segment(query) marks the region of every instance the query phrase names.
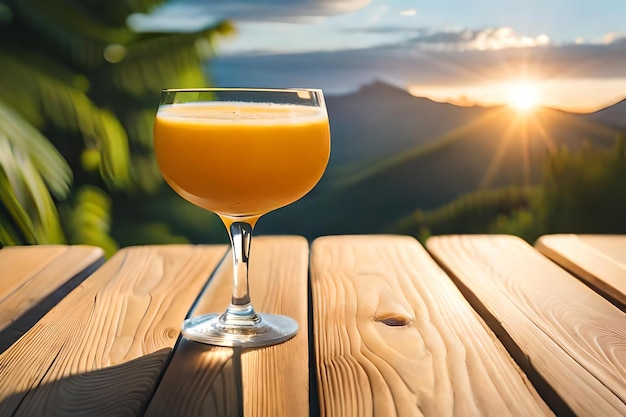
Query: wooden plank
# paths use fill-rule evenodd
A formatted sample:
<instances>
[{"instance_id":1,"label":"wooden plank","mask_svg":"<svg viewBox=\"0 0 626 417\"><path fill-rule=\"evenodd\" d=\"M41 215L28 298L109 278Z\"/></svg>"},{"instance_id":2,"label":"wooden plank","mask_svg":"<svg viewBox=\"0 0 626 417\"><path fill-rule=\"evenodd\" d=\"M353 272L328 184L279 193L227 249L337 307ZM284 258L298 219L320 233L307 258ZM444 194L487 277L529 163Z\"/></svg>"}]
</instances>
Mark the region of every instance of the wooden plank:
<instances>
[{"instance_id":1,"label":"wooden plank","mask_svg":"<svg viewBox=\"0 0 626 417\"><path fill-rule=\"evenodd\" d=\"M292 339L282 344L259 349L252 349L208 347L183 339L176 351L160 385L147 411L146 416L170 416L174 415L195 416L309 416L308 331L307 315L308 243L304 238L295 236L275 237L254 237L252 241L250 271L250 290L252 302L257 311L287 315L297 320L300 326L299 333ZM218 311L223 311L229 303L232 289L232 263L229 255L218 270L193 311L192 316Z\"/></svg>"},{"instance_id":2,"label":"wooden plank","mask_svg":"<svg viewBox=\"0 0 626 417\"><path fill-rule=\"evenodd\" d=\"M104 262L104 253L101 248L86 246L43 245L39 246L16 246L3 248L0 253L0 352L4 351L22 335L53 306Z\"/></svg>"},{"instance_id":3,"label":"wooden plank","mask_svg":"<svg viewBox=\"0 0 626 417\"><path fill-rule=\"evenodd\" d=\"M140 415L147 405L173 346L178 339L180 324L209 276L226 251L225 245L203 246L172 245L164 246L126 248L120 251L60 302L22 337L0 356L0 415Z\"/></svg>"},{"instance_id":4,"label":"wooden plank","mask_svg":"<svg viewBox=\"0 0 626 417\"><path fill-rule=\"evenodd\" d=\"M313 320L321 416L327 416L536 416L552 414L530 383L491 331L473 310L452 282L415 239L404 236L335 236L319 238L313 242L311 257L311 282L313 302Z\"/></svg>"},{"instance_id":5,"label":"wooden plank","mask_svg":"<svg viewBox=\"0 0 626 417\"><path fill-rule=\"evenodd\" d=\"M587 235L559 234L557 235L548 235L540 237L535 245L538 250L565 268L585 281L602 294L614 301L619 308L626 310L626 235Z\"/></svg>"},{"instance_id":6,"label":"wooden plank","mask_svg":"<svg viewBox=\"0 0 626 417\"><path fill-rule=\"evenodd\" d=\"M512 236L444 236L429 238L427 248L452 275L466 296L503 341L533 381L542 388L542 392L559 416L574 413L579 416L626 416L626 315L616 307L540 254L524 241Z\"/></svg>"}]
</instances>

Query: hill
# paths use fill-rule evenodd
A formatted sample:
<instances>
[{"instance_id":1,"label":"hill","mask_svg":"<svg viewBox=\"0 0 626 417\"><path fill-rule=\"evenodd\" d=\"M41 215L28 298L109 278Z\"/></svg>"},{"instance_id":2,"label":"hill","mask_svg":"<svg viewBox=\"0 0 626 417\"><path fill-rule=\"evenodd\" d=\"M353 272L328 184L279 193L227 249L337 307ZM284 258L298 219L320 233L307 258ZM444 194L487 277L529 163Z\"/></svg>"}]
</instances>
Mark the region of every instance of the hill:
<instances>
[{"instance_id":1,"label":"hill","mask_svg":"<svg viewBox=\"0 0 626 417\"><path fill-rule=\"evenodd\" d=\"M449 104L437 103L425 98L418 98L411 95L405 90L380 82L376 82L365 86L356 92L340 96L328 96L326 99L332 136L332 151L327 173L339 167L354 163L366 164L410 150L417 146L424 145L447 133L450 126L463 126L480 117L488 110L481 107L460 107Z\"/></svg>"},{"instance_id":2,"label":"hill","mask_svg":"<svg viewBox=\"0 0 626 417\"><path fill-rule=\"evenodd\" d=\"M388 226L416 209L432 209L443 205L466 193L506 186L526 186L537 182L546 155L562 147L575 150L587 143L599 147L613 147L618 131L590 120L584 116L551 109L539 109L532 114L522 115L506 107L464 108L404 95L395 88L380 84L364 88L353 95L329 100L332 128L332 153L340 154L315 191L297 203L265 216L259 223L258 233L296 233L312 238L324 234L385 232ZM410 125L405 119L422 120L415 131L404 132L415 141L395 137L396 132ZM351 148L362 160L345 156ZM363 144L363 137L376 138L374 144ZM377 106L381 106L378 113L365 117ZM418 108L429 117L416 113ZM360 113L366 120L355 118Z\"/></svg>"},{"instance_id":3,"label":"hill","mask_svg":"<svg viewBox=\"0 0 626 417\"><path fill-rule=\"evenodd\" d=\"M589 119L596 122L612 126L626 128L626 99L625 99L615 104L590 114L588 116Z\"/></svg>"}]
</instances>

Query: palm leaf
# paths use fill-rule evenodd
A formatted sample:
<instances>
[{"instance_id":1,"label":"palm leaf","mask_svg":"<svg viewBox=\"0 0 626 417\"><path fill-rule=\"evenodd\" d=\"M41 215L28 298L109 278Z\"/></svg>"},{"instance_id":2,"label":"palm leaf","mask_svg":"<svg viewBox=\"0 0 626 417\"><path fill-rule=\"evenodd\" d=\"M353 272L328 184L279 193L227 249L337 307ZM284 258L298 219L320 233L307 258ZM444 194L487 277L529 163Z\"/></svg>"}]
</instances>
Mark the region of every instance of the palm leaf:
<instances>
[{"instance_id":1,"label":"palm leaf","mask_svg":"<svg viewBox=\"0 0 626 417\"><path fill-rule=\"evenodd\" d=\"M123 123L127 128L127 132L129 139L131 142L151 151L153 146L153 128L155 115L157 106L155 101L155 105L150 110L138 109L133 109L126 112L123 117Z\"/></svg>"},{"instance_id":2,"label":"palm leaf","mask_svg":"<svg viewBox=\"0 0 626 417\"><path fill-rule=\"evenodd\" d=\"M29 214L16 192L22 188L24 184L19 184L18 179L15 175L18 162L12 153L7 152L5 138L0 137L0 201L11 218L2 222L7 225L11 220L19 231L20 235L7 227L7 233L12 232L7 240L2 241L3 244L11 244L11 242L28 243L33 244L38 242L39 233L35 230L35 226Z\"/></svg>"},{"instance_id":3,"label":"palm leaf","mask_svg":"<svg viewBox=\"0 0 626 417\"><path fill-rule=\"evenodd\" d=\"M32 163L26 158L21 167L21 172L22 181L28 194L26 202L33 206L34 214L31 214L37 235L37 243L65 243L65 238L62 231L59 217L55 203L49 193L44 180Z\"/></svg>"},{"instance_id":4,"label":"palm leaf","mask_svg":"<svg viewBox=\"0 0 626 417\"><path fill-rule=\"evenodd\" d=\"M102 139L102 154L101 174L107 183L114 186L128 187L130 179L129 171L130 157L126 132L113 113L109 111L101 111L101 128L103 132Z\"/></svg>"},{"instance_id":5,"label":"palm leaf","mask_svg":"<svg viewBox=\"0 0 626 417\"><path fill-rule=\"evenodd\" d=\"M0 136L2 140L4 153L0 153L7 165L11 162L11 154L14 162L17 156L22 157L29 161L44 180L46 185L57 198L61 199L67 196L72 179L72 172L66 161L52 144L37 130L0 98ZM20 169L19 164L11 169L4 168L9 178L16 178L15 171Z\"/></svg>"},{"instance_id":6,"label":"palm leaf","mask_svg":"<svg viewBox=\"0 0 626 417\"><path fill-rule=\"evenodd\" d=\"M91 186L82 186L76 194L75 203L70 207L64 207L64 218L68 220L65 225L70 243L77 243L98 246L104 249L107 256L112 255L117 249L117 244L109 235L111 220L111 201L107 194L99 188Z\"/></svg>"},{"instance_id":7,"label":"palm leaf","mask_svg":"<svg viewBox=\"0 0 626 417\"><path fill-rule=\"evenodd\" d=\"M40 129L44 128L47 121L62 129L80 133L85 140L87 147L99 149L103 163L100 167L102 176L112 187L125 188L130 184L128 139L124 129L117 119L110 111L99 109L82 90L54 76L61 71L44 72L40 69L43 58L16 54L12 57L0 52L0 65L3 69L0 73L0 96L12 104L30 122ZM62 73L62 78L71 78L67 73ZM55 69L54 64L45 67Z\"/></svg>"},{"instance_id":8,"label":"palm leaf","mask_svg":"<svg viewBox=\"0 0 626 417\"><path fill-rule=\"evenodd\" d=\"M0 201L9 214L20 233L26 243L63 243L65 239L62 232L56 207L45 182L50 183L50 178L43 177L40 169L38 169L40 155L29 154L28 150L29 144L19 137L19 131L12 130L8 133L17 133L18 137L10 137L4 132L0 132ZM5 227L5 231L8 235L5 244L23 240L14 232L9 234L9 228ZM54 153L42 156L48 160L54 159ZM53 161L62 165L65 161ZM63 182L67 178L61 178L59 182ZM22 120L22 124L27 126L26 122ZM42 138L34 138L40 142ZM0 117L1 122L6 121ZM0 122L0 126L6 127Z\"/></svg>"},{"instance_id":9,"label":"palm leaf","mask_svg":"<svg viewBox=\"0 0 626 417\"><path fill-rule=\"evenodd\" d=\"M49 44L59 53L69 58L80 67L90 70L96 69L108 63L116 63L127 56L132 60L144 55L155 57L164 54L158 47L166 46L165 51L170 51L169 56L170 67L174 68L178 66L172 58L193 58L191 64L196 66L199 61L213 54L212 39L215 34L225 35L234 32L234 27L230 22L224 21L194 33L136 33L126 25L126 17L132 12L147 12L162 1L152 0L138 0L131 3L127 0L113 1L122 7L111 7L110 2L89 2L85 4L75 0L12 0L12 5L18 16L18 20L24 21L32 30L25 33ZM118 51L109 57L107 51L112 48ZM164 46L162 39L169 39ZM176 48L166 48L170 45ZM184 61L179 64L187 65ZM188 52L193 52L191 57Z\"/></svg>"},{"instance_id":10,"label":"palm leaf","mask_svg":"<svg viewBox=\"0 0 626 417\"><path fill-rule=\"evenodd\" d=\"M202 65L205 58L212 56L214 35L232 32L232 26L227 21L192 34L135 33L127 26L125 20L131 12L148 12L162 0L0 0L0 5L7 6L12 18L1 22L0 47L0 244L60 242L64 239L55 202L61 212L65 233L70 243L84 243L102 246L110 254L117 246L109 235L111 199L102 190L92 187L80 188L78 193L70 194L72 171L62 154L75 170L75 174L98 169L107 186L125 188L132 183L148 191L157 189L162 182L152 151L152 126L158 93L165 86L198 86L206 83ZM101 181L88 175L78 179L77 183ZM74 139L82 136L83 143Z\"/></svg>"},{"instance_id":11,"label":"palm leaf","mask_svg":"<svg viewBox=\"0 0 626 417\"><path fill-rule=\"evenodd\" d=\"M108 44L126 44L134 37L133 32L125 26L117 27L106 25L98 15L85 8L80 2L69 0L14 0L10 3L16 15L16 20L31 29L24 35L33 37L48 44L58 53L70 58L72 62L84 68L96 68L104 63L103 50Z\"/></svg>"},{"instance_id":12,"label":"palm leaf","mask_svg":"<svg viewBox=\"0 0 626 417\"><path fill-rule=\"evenodd\" d=\"M206 29L193 33L152 33L138 34L135 41L125 46L123 56L110 68L115 85L123 91L138 97L149 95L153 95L165 86L188 87L205 85L207 81L202 70L202 63L213 54L213 39L215 35L231 33L235 30L230 22L225 21Z\"/></svg>"},{"instance_id":13,"label":"palm leaf","mask_svg":"<svg viewBox=\"0 0 626 417\"><path fill-rule=\"evenodd\" d=\"M11 226L8 222L0 222L0 248L4 247L2 246L16 245L20 244L21 240L19 239L18 234Z\"/></svg>"},{"instance_id":14,"label":"palm leaf","mask_svg":"<svg viewBox=\"0 0 626 417\"><path fill-rule=\"evenodd\" d=\"M161 0L135 0L131 1L127 0L83 0L82 5L93 13L97 15L107 23L114 26L122 26L126 24L126 20L129 15L135 13L147 13L165 1Z\"/></svg>"}]
</instances>

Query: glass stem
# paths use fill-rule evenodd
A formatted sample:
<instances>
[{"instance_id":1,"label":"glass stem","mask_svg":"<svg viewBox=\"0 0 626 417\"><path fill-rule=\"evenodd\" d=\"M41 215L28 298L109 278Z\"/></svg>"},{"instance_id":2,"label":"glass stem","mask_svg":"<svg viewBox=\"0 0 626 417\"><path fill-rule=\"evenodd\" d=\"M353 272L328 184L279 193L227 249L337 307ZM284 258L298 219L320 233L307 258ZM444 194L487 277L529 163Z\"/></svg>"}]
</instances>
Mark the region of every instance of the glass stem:
<instances>
[{"instance_id":1,"label":"glass stem","mask_svg":"<svg viewBox=\"0 0 626 417\"><path fill-rule=\"evenodd\" d=\"M248 266L252 234L253 226L246 222L234 222L230 224L229 233L232 248L233 260L233 291L230 305L220 319L223 325L230 326L252 326L258 323L260 319L256 313L250 301L248 278Z\"/></svg>"}]
</instances>

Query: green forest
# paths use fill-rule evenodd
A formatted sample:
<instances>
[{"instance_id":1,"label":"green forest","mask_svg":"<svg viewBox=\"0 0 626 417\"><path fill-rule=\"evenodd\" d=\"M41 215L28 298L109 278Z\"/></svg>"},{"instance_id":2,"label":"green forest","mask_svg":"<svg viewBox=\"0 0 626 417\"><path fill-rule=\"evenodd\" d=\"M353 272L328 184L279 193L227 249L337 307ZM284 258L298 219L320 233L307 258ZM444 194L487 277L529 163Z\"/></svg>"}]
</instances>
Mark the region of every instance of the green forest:
<instances>
[{"instance_id":1,"label":"green forest","mask_svg":"<svg viewBox=\"0 0 626 417\"><path fill-rule=\"evenodd\" d=\"M579 233L626 234L626 152L624 135L618 135L613 149L595 149L589 144L574 153L564 146L559 151L547 156L543 165L542 176L538 185L530 187L506 187L499 189L466 194L438 209L430 211L416 210L411 216L401 219L389 229L390 232L412 234L424 241L433 234L469 233L500 233L517 235L532 243L541 235L552 233Z\"/></svg>"},{"instance_id":2,"label":"green forest","mask_svg":"<svg viewBox=\"0 0 626 417\"><path fill-rule=\"evenodd\" d=\"M0 245L69 243L101 246L110 256L120 247L137 244L226 242L227 236L218 218L184 201L164 184L155 162L152 149L152 125L161 88L210 86L210 61L215 53L214 40L235 33L234 25L227 20L193 33L136 33L127 26L126 19L131 13L148 12L162 2L157 0L99 2L71 0L0 0L0 187ZM321 204L304 203L269 215L267 232L304 234L309 240L322 233L398 233L414 235L422 240L433 234L458 233L512 233L532 242L541 234L566 232L581 233L626 233L626 156L624 134L609 132L615 143L612 147L588 143L574 150L565 145L542 156L536 179L528 185L495 183L490 187L471 189L471 184L451 197L438 195L436 179L420 176L433 184L423 207L409 200L378 203L378 212L368 211L369 203L355 200L343 187L350 187L362 199L377 199L369 193L372 184L389 187L381 182L387 167L354 174L337 189L321 187L310 197ZM461 131L450 134L440 143L423 145L410 153L397 154L394 161L415 159L417 167L452 165L458 161L444 158L446 146L456 142L459 155L465 156L474 146ZM409 194L412 189L401 182L410 175L398 170L393 183ZM320 217L331 219L340 212L345 213L336 224L329 220L327 229L315 227ZM306 227L298 227L297 222L308 222ZM395 212L385 207L403 208Z\"/></svg>"}]
</instances>

